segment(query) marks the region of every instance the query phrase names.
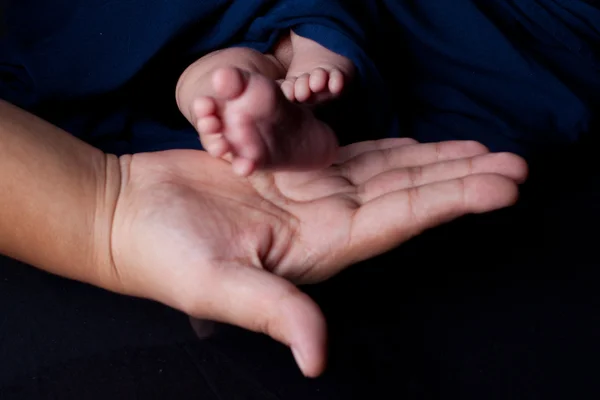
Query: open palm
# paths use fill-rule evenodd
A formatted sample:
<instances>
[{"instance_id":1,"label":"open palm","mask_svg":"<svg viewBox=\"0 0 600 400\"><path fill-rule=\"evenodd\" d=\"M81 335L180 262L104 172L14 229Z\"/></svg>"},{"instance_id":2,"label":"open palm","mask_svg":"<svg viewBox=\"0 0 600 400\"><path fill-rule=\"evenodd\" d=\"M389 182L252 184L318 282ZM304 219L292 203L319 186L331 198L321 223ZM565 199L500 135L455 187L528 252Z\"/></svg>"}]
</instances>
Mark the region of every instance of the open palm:
<instances>
[{"instance_id":1,"label":"open palm","mask_svg":"<svg viewBox=\"0 0 600 400\"><path fill-rule=\"evenodd\" d=\"M174 151L134 155L124 159L123 183L113 223L112 248L115 271L122 292L162 302L195 317L231 323L269 335L291 347L304 373L313 377L323 370L325 358L325 322L317 306L293 284L324 281L351 264L389 250L424 230L468 213L485 212L510 205L517 199L517 183L525 179L527 168L520 158L507 154L490 154L480 145L470 142L451 142L435 144L418 144L406 138L354 144L341 149L337 164L324 170L309 172L260 173L246 179L235 176L227 163L196 151Z\"/></svg>"}]
</instances>

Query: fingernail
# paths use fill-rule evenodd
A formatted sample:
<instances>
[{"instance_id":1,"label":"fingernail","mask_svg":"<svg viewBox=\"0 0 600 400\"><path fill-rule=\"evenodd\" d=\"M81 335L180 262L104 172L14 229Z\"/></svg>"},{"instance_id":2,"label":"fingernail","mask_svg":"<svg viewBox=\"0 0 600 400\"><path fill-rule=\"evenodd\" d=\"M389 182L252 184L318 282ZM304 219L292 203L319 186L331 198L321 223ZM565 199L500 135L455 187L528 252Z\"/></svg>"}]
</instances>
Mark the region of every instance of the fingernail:
<instances>
[{"instance_id":1,"label":"fingernail","mask_svg":"<svg viewBox=\"0 0 600 400\"><path fill-rule=\"evenodd\" d=\"M297 348L292 347L291 350L295 360L303 374L305 374L305 362L301 352L296 349Z\"/></svg>"}]
</instances>

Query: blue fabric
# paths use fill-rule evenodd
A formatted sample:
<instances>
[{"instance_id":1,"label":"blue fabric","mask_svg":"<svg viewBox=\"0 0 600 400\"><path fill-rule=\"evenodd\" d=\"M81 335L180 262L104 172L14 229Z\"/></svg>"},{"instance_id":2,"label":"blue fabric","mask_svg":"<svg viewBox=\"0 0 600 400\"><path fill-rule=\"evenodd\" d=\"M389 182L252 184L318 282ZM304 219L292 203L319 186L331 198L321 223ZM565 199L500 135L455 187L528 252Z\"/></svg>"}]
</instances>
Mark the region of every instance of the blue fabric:
<instances>
[{"instance_id":1,"label":"blue fabric","mask_svg":"<svg viewBox=\"0 0 600 400\"><path fill-rule=\"evenodd\" d=\"M384 82L365 50L365 33L339 0L264 0L242 1L207 0L15 0L9 3L6 16L7 28L0 42L0 96L43 117L104 150L117 153L148 151L175 148L201 148L196 133L177 111L174 96L176 81L183 70L199 57L216 49L233 46L247 46L263 52L268 51L281 34L290 28L353 60L361 74L352 106L367 110L360 122L385 136L393 131L389 110L384 111L378 103L385 94Z\"/></svg>"},{"instance_id":2,"label":"blue fabric","mask_svg":"<svg viewBox=\"0 0 600 400\"><path fill-rule=\"evenodd\" d=\"M408 131L423 142L450 139L477 139L495 150L510 150L524 155L577 142L596 132L600 101L600 2L591 0L384 0L380 15L390 15L395 29L397 47L401 55L393 72L401 77L399 88L406 91L407 100L403 104L403 121Z\"/></svg>"},{"instance_id":3,"label":"blue fabric","mask_svg":"<svg viewBox=\"0 0 600 400\"><path fill-rule=\"evenodd\" d=\"M420 140L477 139L495 150L510 150L526 155L532 150L572 143L595 133L600 101L600 3L593 0L386 0L343 2L339 0L258 0L252 1L196 0L12 0L6 10L4 35L0 39L0 96L39 115L106 151L121 153L182 147L200 148L195 132L179 114L174 101L175 82L185 67L200 56L215 49L230 46L248 46L264 52L269 49L282 31L291 28L352 59L360 71L359 85L338 114L339 135L345 140L410 134ZM396 127L392 109L401 125Z\"/></svg>"}]
</instances>

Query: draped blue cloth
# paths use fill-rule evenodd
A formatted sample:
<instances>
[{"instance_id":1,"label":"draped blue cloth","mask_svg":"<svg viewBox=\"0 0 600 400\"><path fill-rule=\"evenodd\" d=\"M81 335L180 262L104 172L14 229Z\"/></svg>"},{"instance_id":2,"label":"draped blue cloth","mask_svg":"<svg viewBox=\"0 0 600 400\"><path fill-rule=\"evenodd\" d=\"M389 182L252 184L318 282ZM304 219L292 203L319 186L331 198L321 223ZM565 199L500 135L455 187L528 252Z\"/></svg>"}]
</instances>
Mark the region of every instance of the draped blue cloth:
<instances>
[{"instance_id":1,"label":"draped blue cloth","mask_svg":"<svg viewBox=\"0 0 600 400\"><path fill-rule=\"evenodd\" d=\"M405 68L396 67L396 73L406 80L400 87L407 91L407 99L401 107L404 122L410 134L423 141L434 141L448 139L477 139L495 150L509 150L525 155L578 142L596 133L600 99L600 0L384 0L384 15L390 15L398 45L402 49L399 64L405 63Z\"/></svg>"},{"instance_id":2,"label":"draped blue cloth","mask_svg":"<svg viewBox=\"0 0 600 400\"><path fill-rule=\"evenodd\" d=\"M365 35L362 28L340 2L333 0L256 0L240 1L212 0L11 0L5 8L5 31L0 41L0 96L42 117L106 151L118 153L148 151L175 148L201 148L196 133L177 111L174 96L176 81L183 70L196 59L216 49L233 46L246 46L262 52L268 51L280 36L290 29L352 59L360 71L356 92L361 94L352 97L365 114L360 121L374 131L385 134L390 131L390 119L379 117L382 107L377 104L384 84L373 63L364 50Z\"/></svg>"},{"instance_id":3,"label":"draped blue cloth","mask_svg":"<svg viewBox=\"0 0 600 400\"><path fill-rule=\"evenodd\" d=\"M281 34L290 29L354 60L360 74L347 99L322 117L334 124L342 141L386 136L409 135L423 141L454 139L476 139L496 150L507 150L527 154L530 150L575 142L594 132L600 100L600 2L591 0L390 0L345 2L338 0L9 0L3 11L4 25L0 41L0 97L31 111L100 148L117 154L175 148L201 148L196 133L175 108L174 89L179 75L191 62L214 49L244 45L266 53Z\"/></svg>"}]
</instances>

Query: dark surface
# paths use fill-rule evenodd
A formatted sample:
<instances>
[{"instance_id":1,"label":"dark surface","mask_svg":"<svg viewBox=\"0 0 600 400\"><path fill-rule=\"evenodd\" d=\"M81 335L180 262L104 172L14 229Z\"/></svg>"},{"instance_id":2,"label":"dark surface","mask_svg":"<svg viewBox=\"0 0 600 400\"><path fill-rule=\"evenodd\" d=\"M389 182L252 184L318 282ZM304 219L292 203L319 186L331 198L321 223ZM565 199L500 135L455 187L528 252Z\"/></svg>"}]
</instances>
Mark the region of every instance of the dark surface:
<instances>
[{"instance_id":1,"label":"dark surface","mask_svg":"<svg viewBox=\"0 0 600 400\"><path fill-rule=\"evenodd\" d=\"M381 398L390 389L396 398L501 399L593 398L597 386L600 326L596 227L600 221L600 175L589 172L582 152L577 162L552 160L541 177L534 168L532 184L524 189L524 201L516 208L484 216L467 218L423 235L396 251L352 269L324 285L308 288L328 315L332 334L331 363L325 376L314 381L301 378L285 348L265 338L225 327L211 340L199 342L192 335L186 318L155 304L116 296L79 284L67 282L7 261L0 263L0 398L113 398L318 399Z\"/></svg>"},{"instance_id":2,"label":"dark surface","mask_svg":"<svg viewBox=\"0 0 600 400\"><path fill-rule=\"evenodd\" d=\"M385 65L388 75L398 86L397 95L402 123L406 131L421 141L434 141L452 139L472 139L484 142L494 151L513 151L531 158L538 152L554 151L565 144L574 144L595 130L600 99L600 1L592 0L440 0L420 1L382 0L388 7L390 24L379 24L388 30L380 41L381 65Z\"/></svg>"},{"instance_id":3,"label":"dark surface","mask_svg":"<svg viewBox=\"0 0 600 400\"><path fill-rule=\"evenodd\" d=\"M421 139L476 138L496 150L513 150L529 156L533 167L531 183L523 189L523 201L515 208L488 215L468 218L430 232L384 256L354 268L327 283L308 289L324 308L332 328L331 365L323 379L303 380L286 349L263 337L227 328L209 341L199 342L193 337L186 318L159 305L115 295L50 276L7 260L0 261L0 398L53 398L304 399L397 398L500 399L597 398L600 350L598 226L600 221L600 180L595 139L598 113L598 8L595 1L572 0L474 0L390 1L385 2L395 13L382 13L400 25L384 25L393 36L372 44L395 92L404 128ZM2 64L3 90L15 90L24 71L11 62ZM131 131L109 130L129 121L107 118L107 125L91 125L108 133L101 140L120 140ZM155 134L155 122L140 119L136 128ZM75 130L89 125L87 119L69 121ZM580 150L566 145L583 140ZM405 56L401 64L389 57Z\"/></svg>"}]
</instances>

